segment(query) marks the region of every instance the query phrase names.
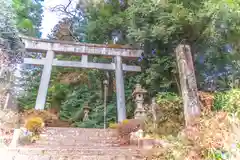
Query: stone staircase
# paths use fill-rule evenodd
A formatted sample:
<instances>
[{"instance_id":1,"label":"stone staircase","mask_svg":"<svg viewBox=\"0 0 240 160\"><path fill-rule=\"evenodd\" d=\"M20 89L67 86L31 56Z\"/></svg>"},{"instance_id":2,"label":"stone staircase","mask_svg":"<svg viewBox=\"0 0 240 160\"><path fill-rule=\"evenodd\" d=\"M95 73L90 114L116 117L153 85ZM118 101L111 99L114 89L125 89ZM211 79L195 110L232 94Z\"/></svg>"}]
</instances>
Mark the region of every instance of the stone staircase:
<instances>
[{"instance_id":1,"label":"stone staircase","mask_svg":"<svg viewBox=\"0 0 240 160\"><path fill-rule=\"evenodd\" d=\"M133 145L127 146L119 146L119 144L116 135L116 131L112 129L94 129L72 128L46 128L45 132L41 135L41 139L34 144L32 144L29 146L24 146L13 149L8 148L6 153L6 149L1 151L0 155L6 157L5 160L144 160L142 154L146 151Z\"/></svg>"}]
</instances>

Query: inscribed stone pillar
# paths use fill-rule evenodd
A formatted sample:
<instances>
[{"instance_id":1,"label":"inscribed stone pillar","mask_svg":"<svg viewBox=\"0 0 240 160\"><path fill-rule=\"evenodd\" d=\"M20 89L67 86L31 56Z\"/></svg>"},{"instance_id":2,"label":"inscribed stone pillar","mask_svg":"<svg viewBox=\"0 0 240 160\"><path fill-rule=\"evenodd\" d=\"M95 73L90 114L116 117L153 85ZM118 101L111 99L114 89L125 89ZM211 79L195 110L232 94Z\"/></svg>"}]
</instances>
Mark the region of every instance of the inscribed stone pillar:
<instances>
[{"instance_id":1,"label":"inscribed stone pillar","mask_svg":"<svg viewBox=\"0 0 240 160\"><path fill-rule=\"evenodd\" d=\"M182 94L184 107L184 113L186 125L187 125L191 122L192 118L193 118L200 115L200 105L197 90L197 85L195 75L195 71L194 69L192 57L190 47L189 45L180 45L175 49L176 54L180 81Z\"/></svg>"}]
</instances>

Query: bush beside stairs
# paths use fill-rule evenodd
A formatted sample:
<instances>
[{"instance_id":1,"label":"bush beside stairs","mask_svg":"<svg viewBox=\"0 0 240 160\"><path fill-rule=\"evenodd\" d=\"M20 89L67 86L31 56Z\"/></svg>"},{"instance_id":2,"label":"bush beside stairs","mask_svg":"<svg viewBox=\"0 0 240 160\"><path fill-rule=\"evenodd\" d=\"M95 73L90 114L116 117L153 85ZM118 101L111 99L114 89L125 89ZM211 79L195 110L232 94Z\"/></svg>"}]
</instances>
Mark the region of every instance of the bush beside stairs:
<instances>
[{"instance_id":1,"label":"bush beside stairs","mask_svg":"<svg viewBox=\"0 0 240 160\"><path fill-rule=\"evenodd\" d=\"M35 143L28 146L21 146L17 148L11 148L5 149L1 149L0 157L5 157L4 160L143 160L144 149L139 147L136 145L120 146L118 140L115 129L95 129L75 128L71 128L49 127L41 134L41 138Z\"/></svg>"}]
</instances>

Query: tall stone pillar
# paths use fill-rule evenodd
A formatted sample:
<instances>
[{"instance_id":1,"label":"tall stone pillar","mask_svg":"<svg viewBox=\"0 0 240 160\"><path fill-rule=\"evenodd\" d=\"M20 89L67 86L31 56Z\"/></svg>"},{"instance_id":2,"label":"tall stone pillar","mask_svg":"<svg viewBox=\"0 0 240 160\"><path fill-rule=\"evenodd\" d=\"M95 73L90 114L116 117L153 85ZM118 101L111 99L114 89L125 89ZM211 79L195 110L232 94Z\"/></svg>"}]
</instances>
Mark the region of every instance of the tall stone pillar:
<instances>
[{"instance_id":1,"label":"tall stone pillar","mask_svg":"<svg viewBox=\"0 0 240 160\"><path fill-rule=\"evenodd\" d=\"M200 116L201 115L200 102L198 96L198 90L196 80L194 67L192 57L191 49L189 45L184 45L180 44L182 45L178 45L175 51L176 53L177 62L179 74L182 96L183 99L185 123L187 125L191 124L192 120L193 119Z\"/></svg>"}]
</instances>

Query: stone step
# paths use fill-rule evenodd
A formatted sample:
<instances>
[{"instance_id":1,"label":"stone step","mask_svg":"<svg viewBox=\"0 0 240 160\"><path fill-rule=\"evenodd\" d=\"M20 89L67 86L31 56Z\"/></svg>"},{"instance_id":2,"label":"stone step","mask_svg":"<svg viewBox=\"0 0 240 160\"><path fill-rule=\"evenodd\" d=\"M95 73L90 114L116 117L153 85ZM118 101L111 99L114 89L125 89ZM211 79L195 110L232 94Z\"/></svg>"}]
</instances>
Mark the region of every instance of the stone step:
<instances>
[{"instance_id":1,"label":"stone step","mask_svg":"<svg viewBox=\"0 0 240 160\"><path fill-rule=\"evenodd\" d=\"M98 147L105 146L117 146L119 145L119 141L113 141L107 140L109 141L83 141L85 140L80 141L76 141L72 140L66 141L58 140L60 141L55 140L57 141L48 141L44 140L46 141L38 140L40 141L37 141L33 144L31 145L38 146L38 145L45 146L71 146L75 147L76 146L80 147L89 146L100 146Z\"/></svg>"},{"instance_id":2,"label":"stone step","mask_svg":"<svg viewBox=\"0 0 240 160\"><path fill-rule=\"evenodd\" d=\"M98 140L96 139L104 140L108 140L113 139L115 140L119 137L115 136L102 136L100 137L92 135L87 135L71 136L72 135L67 136L60 134L62 135L57 135L53 136L45 134L41 134L40 137L42 137L44 139L52 139L50 140L57 139L74 139L78 140L82 139L91 140Z\"/></svg>"},{"instance_id":3,"label":"stone step","mask_svg":"<svg viewBox=\"0 0 240 160\"><path fill-rule=\"evenodd\" d=\"M103 155L105 156L100 155L97 155L93 156L80 156L70 157L70 158L66 156L62 157L55 157L50 159L53 160L58 160L62 159L61 160L65 158L65 159L78 160L145 160L144 158L132 156L131 155L125 156L127 155Z\"/></svg>"},{"instance_id":4,"label":"stone step","mask_svg":"<svg viewBox=\"0 0 240 160\"><path fill-rule=\"evenodd\" d=\"M41 135L41 137L48 137L51 139L64 139L62 138L69 139L73 138L76 139L88 138L93 139L106 139L115 138L116 140L117 136L116 131L114 130L105 131L104 129L89 129L79 128L75 129L75 127L72 131L72 128L46 128L44 132ZM11 134L5 135L1 135L1 137L3 136L10 137L14 134L12 132Z\"/></svg>"},{"instance_id":5,"label":"stone step","mask_svg":"<svg viewBox=\"0 0 240 160\"><path fill-rule=\"evenodd\" d=\"M119 138L116 136L104 136L100 137L92 135L86 135L72 136L58 135L52 136L45 134L41 134L40 137L42 137L43 141L44 139L49 140L69 140L73 139L77 141L80 140L89 140L87 141L91 140L95 141L96 140L116 140Z\"/></svg>"},{"instance_id":6,"label":"stone step","mask_svg":"<svg viewBox=\"0 0 240 160\"><path fill-rule=\"evenodd\" d=\"M0 154L4 159L9 160L71 160L134 160L142 160L144 159L140 156L146 151L136 146L119 146L119 141L117 137L116 130L112 129L97 129L75 128L63 128L47 127L41 136L40 140L35 143L28 146L23 146L16 149L9 149L4 153L0 151ZM9 154L9 159L5 158L7 155L5 154ZM13 159L13 155L15 158Z\"/></svg>"},{"instance_id":7,"label":"stone step","mask_svg":"<svg viewBox=\"0 0 240 160\"><path fill-rule=\"evenodd\" d=\"M100 138L116 137L118 136L116 135L110 135L108 134L109 135L100 134L102 135L98 134L94 134L96 135L92 134L85 133L83 134L70 134L62 133L54 134L42 133L41 135L45 136L49 136L47 137L51 136L51 138L72 138L85 137Z\"/></svg>"},{"instance_id":8,"label":"stone step","mask_svg":"<svg viewBox=\"0 0 240 160\"><path fill-rule=\"evenodd\" d=\"M31 145L38 146L59 146L57 145L64 146L62 145L67 146L71 146L75 147L76 146L80 147L89 146L100 146L98 147L105 146L117 146L120 144L116 142L114 143L109 143L111 142L106 143L102 142L103 143L96 143L92 142L88 143L87 142L83 143L74 143L58 142L37 142Z\"/></svg>"},{"instance_id":9,"label":"stone step","mask_svg":"<svg viewBox=\"0 0 240 160\"><path fill-rule=\"evenodd\" d=\"M43 147L47 149L54 147L59 148L64 148L62 149L67 148L94 148L92 149L106 148L108 149L110 147L118 147L121 145L117 144L82 144L70 145L66 145L52 144L48 145L44 144L31 144L32 147L43 148ZM26 145L24 146L20 146L23 147L28 147L31 145ZM61 147L56 147L56 146L60 146Z\"/></svg>"},{"instance_id":10,"label":"stone step","mask_svg":"<svg viewBox=\"0 0 240 160\"><path fill-rule=\"evenodd\" d=\"M62 154L66 153L68 155L72 155L76 154L83 155L102 155L106 154L106 155L118 153L124 153L122 154L129 153L138 153L143 149L138 148L134 146L130 146L122 147L124 146L118 147L113 147L95 148L88 147L84 148L71 148L64 146L57 146L53 148L49 147L48 149L47 147L41 148L33 147L23 148L25 147L11 148L7 148L6 151L11 152L19 153L20 154L39 155L50 155L54 153L54 155L57 154Z\"/></svg>"},{"instance_id":11,"label":"stone step","mask_svg":"<svg viewBox=\"0 0 240 160\"><path fill-rule=\"evenodd\" d=\"M60 131L71 132L85 132L87 131L89 133L104 132L109 133L116 132L116 129L108 129L110 128L104 129L88 128L70 128L64 127L66 128L58 127L46 127L47 130L52 132L53 131L62 132Z\"/></svg>"},{"instance_id":12,"label":"stone step","mask_svg":"<svg viewBox=\"0 0 240 160\"><path fill-rule=\"evenodd\" d=\"M115 138L107 138L103 139L91 138L85 137L87 138L81 138L81 137L76 139L70 138L69 139L65 138L52 138L54 139L48 138L44 138L40 137L42 138L38 140L38 142L42 142L45 143L50 142L59 143L57 142L65 143L69 144L69 143L73 144L78 143L115 143L119 141L119 139Z\"/></svg>"},{"instance_id":13,"label":"stone step","mask_svg":"<svg viewBox=\"0 0 240 160\"><path fill-rule=\"evenodd\" d=\"M39 140L35 143L40 144L48 144L46 145L53 144L58 144L62 145L60 144L69 145L81 144L83 145L87 143L90 144L115 144L120 142L117 140L86 140L82 139L84 140L80 140L74 141L76 140L72 140L66 141L68 140Z\"/></svg>"},{"instance_id":14,"label":"stone step","mask_svg":"<svg viewBox=\"0 0 240 160\"><path fill-rule=\"evenodd\" d=\"M115 129L107 128L106 129L100 128L85 128L71 127L45 127L48 128L50 130L57 130L55 129L60 130L67 130L65 129L69 130L70 128L71 131L82 130L92 131L96 132L97 131L101 131L102 133L103 130L108 131L115 131Z\"/></svg>"},{"instance_id":15,"label":"stone step","mask_svg":"<svg viewBox=\"0 0 240 160\"><path fill-rule=\"evenodd\" d=\"M100 134L104 133L109 134L114 133L117 131L114 129L104 129L88 128L70 128L64 127L66 128L60 127L46 127L45 131L46 130L48 132L52 132L59 133L63 132L68 133L72 133L76 132L81 133L86 132L90 134L92 133L96 134L94 133L102 133Z\"/></svg>"},{"instance_id":16,"label":"stone step","mask_svg":"<svg viewBox=\"0 0 240 160\"><path fill-rule=\"evenodd\" d=\"M110 155L112 156L104 155L105 156L100 155L82 156L70 156L72 157L66 156L45 156L37 155L33 156L25 155L7 155L5 152L4 154L0 156L4 157L4 160L145 160L145 158L137 157L133 156L117 155Z\"/></svg>"},{"instance_id":17,"label":"stone step","mask_svg":"<svg viewBox=\"0 0 240 160\"><path fill-rule=\"evenodd\" d=\"M103 138L91 137L73 137L66 138L68 137L63 138L51 137L40 137L42 138L35 143L40 144L44 144L49 145L53 144L64 145L74 145L79 144L83 145L88 144L114 144L119 143L119 140L115 137L107 137Z\"/></svg>"},{"instance_id":18,"label":"stone step","mask_svg":"<svg viewBox=\"0 0 240 160\"><path fill-rule=\"evenodd\" d=\"M75 159L74 160L80 159L84 159L83 160L92 158L93 160L98 158L102 159L104 158L107 160L112 160L116 159L123 160L138 159L142 159L141 154L142 151L140 150L128 148L120 148L114 149L110 148L106 149L90 149L92 148L84 149L73 149L49 150L41 149L37 148L33 149L33 148L29 149L29 148L25 149L21 148L23 149L9 149L2 152L0 152L0 155L5 158L4 159L8 160L7 157L11 157L15 156L15 160L26 160L30 158L30 157L35 160L51 160L61 160L59 159L66 160L70 159L69 160Z\"/></svg>"},{"instance_id":19,"label":"stone step","mask_svg":"<svg viewBox=\"0 0 240 160\"><path fill-rule=\"evenodd\" d=\"M95 143L97 144L101 143L105 144L114 143L112 144L119 143L119 140L117 139L89 139L83 138L81 139L76 139L78 140L72 139L67 140L69 139L41 139L36 142L36 143L43 144L47 144L51 143L56 144L64 144L68 145L71 144L69 145L80 144L87 144L85 143L91 144Z\"/></svg>"},{"instance_id":20,"label":"stone step","mask_svg":"<svg viewBox=\"0 0 240 160\"><path fill-rule=\"evenodd\" d=\"M96 146L100 147L107 146L118 146L119 144L119 140L114 138L112 139L76 139L78 140L72 139L41 139L36 141L36 142L30 145L39 146L71 146L75 147L76 146L80 147L87 146ZM11 137L5 138L6 142L10 143L12 139L12 135Z\"/></svg>"},{"instance_id":21,"label":"stone step","mask_svg":"<svg viewBox=\"0 0 240 160\"><path fill-rule=\"evenodd\" d=\"M64 129L66 130L60 129L62 130L56 129L45 129L45 132L43 132L43 135L45 135L53 137L96 137L100 138L109 137L116 137L116 131L110 131L98 130L95 131L91 129L90 130L82 129L74 130L70 130Z\"/></svg>"}]
</instances>

